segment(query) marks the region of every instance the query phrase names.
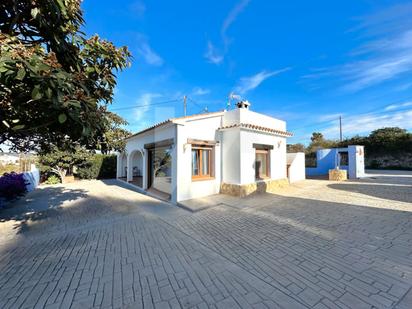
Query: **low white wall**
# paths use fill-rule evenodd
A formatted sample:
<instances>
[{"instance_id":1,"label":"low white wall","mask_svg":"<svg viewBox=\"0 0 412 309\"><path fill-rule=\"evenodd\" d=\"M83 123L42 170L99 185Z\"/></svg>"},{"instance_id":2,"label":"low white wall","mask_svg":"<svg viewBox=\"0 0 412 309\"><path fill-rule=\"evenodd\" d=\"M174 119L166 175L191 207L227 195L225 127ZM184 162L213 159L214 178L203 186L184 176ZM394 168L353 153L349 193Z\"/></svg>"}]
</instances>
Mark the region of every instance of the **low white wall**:
<instances>
[{"instance_id":1,"label":"low white wall","mask_svg":"<svg viewBox=\"0 0 412 309\"><path fill-rule=\"evenodd\" d=\"M302 151L298 153L289 153L287 154L288 176L289 182L291 183L305 179L305 155Z\"/></svg>"},{"instance_id":2,"label":"low white wall","mask_svg":"<svg viewBox=\"0 0 412 309\"><path fill-rule=\"evenodd\" d=\"M23 176L27 183L28 183L26 187L28 191L28 192L32 191L39 185L40 177L40 173L38 169L34 166L33 165L30 172L25 172L24 171Z\"/></svg>"}]
</instances>

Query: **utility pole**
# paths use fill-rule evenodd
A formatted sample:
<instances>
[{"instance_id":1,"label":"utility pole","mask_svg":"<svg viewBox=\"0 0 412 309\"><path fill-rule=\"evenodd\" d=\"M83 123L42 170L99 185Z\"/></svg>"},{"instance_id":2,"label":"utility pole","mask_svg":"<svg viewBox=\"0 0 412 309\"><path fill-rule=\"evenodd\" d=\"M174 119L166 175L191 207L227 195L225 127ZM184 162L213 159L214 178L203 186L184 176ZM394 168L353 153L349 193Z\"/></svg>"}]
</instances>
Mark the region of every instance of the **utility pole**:
<instances>
[{"instance_id":1,"label":"utility pole","mask_svg":"<svg viewBox=\"0 0 412 309\"><path fill-rule=\"evenodd\" d=\"M183 98L184 108L184 116L188 115L187 114L187 97L185 94Z\"/></svg>"},{"instance_id":2,"label":"utility pole","mask_svg":"<svg viewBox=\"0 0 412 309\"><path fill-rule=\"evenodd\" d=\"M342 142L343 139L342 134L342 118L343 117L339 116L339 120L340 134L340 141Z\"/></svg>"}]
</instances>

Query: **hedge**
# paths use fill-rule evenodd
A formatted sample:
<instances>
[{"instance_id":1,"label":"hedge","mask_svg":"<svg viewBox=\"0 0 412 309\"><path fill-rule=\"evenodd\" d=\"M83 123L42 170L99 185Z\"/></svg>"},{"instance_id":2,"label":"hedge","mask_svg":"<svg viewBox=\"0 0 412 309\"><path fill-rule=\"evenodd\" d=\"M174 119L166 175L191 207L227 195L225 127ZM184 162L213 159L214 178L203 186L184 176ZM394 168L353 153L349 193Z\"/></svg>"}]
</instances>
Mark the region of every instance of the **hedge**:
<instances>
[{"instance_id":1,"label":"hedge","mask_svg":"<svg viewBox=\"0 0 412 309\"><path fill-rule=\"evenodd\" d=\"M11 201L23 196L27 193L27 187L28 183L25 179L23 173L18 173L13 172L9 173L4 173L0 178L0 207L1 209L4 201Z\"/></svg>"},{"instance_id":2,"label":"hedge","mask_svg":"<svg viewBox=\"0 0 412 309\"><path fill-rule=\"evenodd\" d=\"M116 178L116 168L117 160L116 155L112 155L94 154L86 163L81 166L77 168L76 174L79 178L84 179L103 179Z\"/></svg>"}]
</instances>

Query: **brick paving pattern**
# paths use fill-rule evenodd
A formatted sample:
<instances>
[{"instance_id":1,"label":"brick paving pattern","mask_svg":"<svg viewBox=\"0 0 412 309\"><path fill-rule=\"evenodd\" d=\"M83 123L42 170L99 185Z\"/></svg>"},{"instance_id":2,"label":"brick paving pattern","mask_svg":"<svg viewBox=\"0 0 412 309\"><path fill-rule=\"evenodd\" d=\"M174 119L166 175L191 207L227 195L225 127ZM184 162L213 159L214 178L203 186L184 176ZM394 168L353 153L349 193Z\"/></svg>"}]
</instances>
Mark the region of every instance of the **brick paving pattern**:
<instances>
[{"instance_id":1,"label":"brick paving pattern","mask_svg":"<svg viewBox=\"0 0 412 309\"><path fill-rule=\"evenodd\" d=\"M357 183L345 183L341 188L321 181L309 181L281 195L266 195L242 200L243 205L223 205L195 213L191 213L118 186L117 182L84 182L67 185L63 188L42 188L28 197L27 205L48 205L49 210L41 209L34 214L16 215L6 211L0 214L3 219L0 225L0 308L397 308L401 309L412 308L412 198L412 178L406 177L400 183L391 178L383 179L390 184L394 183L391 200L382 196L378 186L384 186L384 182L366 180L359 184L374 186L372 191L354 192L343 186ZM23 201L15 208L25 207Z\"/></svg>"}]
</instances>

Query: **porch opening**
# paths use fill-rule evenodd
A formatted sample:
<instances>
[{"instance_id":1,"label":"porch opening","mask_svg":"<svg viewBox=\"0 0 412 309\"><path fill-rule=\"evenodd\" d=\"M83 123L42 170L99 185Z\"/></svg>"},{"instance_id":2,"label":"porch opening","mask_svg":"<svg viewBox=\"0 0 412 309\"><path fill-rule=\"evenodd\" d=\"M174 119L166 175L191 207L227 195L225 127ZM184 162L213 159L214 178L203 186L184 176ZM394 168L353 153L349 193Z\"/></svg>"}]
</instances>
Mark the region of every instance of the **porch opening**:
<instances>
[{"instance_id":1,"label":"porch opening","mask_svg":"<svg viewBox=\"0 0 412 309\"><path fill-rule=\"evenodd\" d=\"M143 188L143 156L141 152L142 151L137 150L133 152L132 152L131 156L132 156L131 164L132 172L132 180L129 182L141 188Z\"/></svg>"},{"instance_id":2,"label":"porch opening","mask_svg":"<svg viewBox=\"0 0 412 309\"><path fill-rule=\"evenodd\" d=\"M119 178L125 180L126 182L127 176L127 155L124 153L123 153L119 155L119 159L120 163L119 166L120 170L118 176L119 174Z\"/></svg>"}]
</instances>

